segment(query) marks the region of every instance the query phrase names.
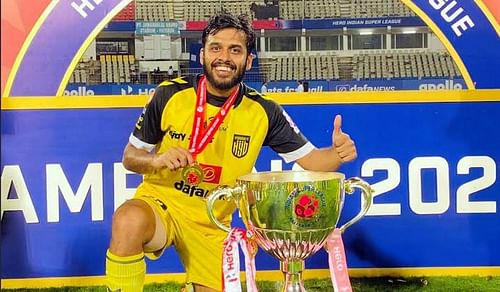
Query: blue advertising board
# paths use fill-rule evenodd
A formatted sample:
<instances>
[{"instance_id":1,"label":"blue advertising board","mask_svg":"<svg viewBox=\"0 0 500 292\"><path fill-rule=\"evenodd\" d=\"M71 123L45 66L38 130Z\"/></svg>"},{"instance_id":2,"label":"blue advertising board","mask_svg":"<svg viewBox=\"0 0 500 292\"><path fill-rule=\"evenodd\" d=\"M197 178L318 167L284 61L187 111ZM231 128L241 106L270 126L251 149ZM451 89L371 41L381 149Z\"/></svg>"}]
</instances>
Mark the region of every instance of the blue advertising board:
<instances>
[{"instance_id":1,"label":"blue advertising board","mask_svg":"<svg viewBox=\"0 0 500 292\"><path fill-rule=\"evenodd\" d=\"M71 84L67 86L64 92L64 96L81 96L104 95L149 95L155 91L156 85L152 84L129 84L125 83L123 84L95 85Z\"/></svg>"},{"instance_id":2,"label":"blue advertising board","mask_svg":"<svg viewBox=\"0 0 500 292\"><path fill-rule=\"evenodd\" d=\"M308 81L308 92L343 91L383 91L406 90L460 90L466 88L464 79L422 79L378 80L340 81L326 81L316 80ZM104 95L151 95L157 86L153 84L125 84L95 85L71 84L67 86L64 92L64 96L81 96ZM298 84L297 81L273 81L268 83L268 92L284 93L289 92L295 92ZM260 91L263 82L245 82L251 87Z\"/></svg>"},{"instance_id":3,"label":"blue advertising board","mask_svg":"<svg viewBox=\"0 0 500 292\"><path fill-rule=\"evenodd\" d=\"M375 18L347 18L325 19L303 19L303 28L308 29L341 29L345 27L348 28L365 28L388 27L388 26L395 27L408 27L427 26L420 18L416 17L377 17Z\"/></svg>"},{"instance_id":4,"label":"blue advertising board","mask_svg":"<svg viewBox=\"0 0 500 292\"><path fill-rule=\"evenodd\" d=\"M323 81L319 80L307 81L308 85L308 91L311 92L340 91L385 91L408 90L458 90L467 89L464 80L460 78L456 78L454 79L402 79L380 80L357 80L335 81ZM280 93L295 92L298 85L297 81L272 81L267 83L267 92L275 92ZM263 82L247 82L250 86L259 90L260 90Z\"/></svg>"},{"instance_id":5,"label":"blue advertising board","mask_svg":"<svg viewBox=\"0 0 500 292\"><path fill-rule=\"evenodd\" d=\"M134 21L112 21L107 24L106 25L103 30L109 32L134 32L136 28L136 22Z\"/></svg>"},{"instance_id":6,"label":"blue advertising board","mask_svg":"<svg viewBox=\"0 0 500 292\"><path fill-rule=\"evenodd\" d=\"M340 169L347 177L360 176L370 183L375 191L373 206L366 217L348 229L344 235L349 268L364 269L365 273L377 268L500 267L500 231L498 207L500 200L500 184L497 179L500 160L500 136L496 127L500 122L500 92L492 92L485 101L453 102L400 103L392 102L387 93L374 102L381 93L370 93L371 102L352 101L346 104L319 104L283 105L286 110L307 137L319 148L331 145L333 117L338 113L343 115L343 130L355 140L358 150L358 159ZM1 113L2 157L2 231L1 254L2 281L15 278L35 278L103 275L105 252L109 242L112 211L132 194L142 178L125 170L121 164L122 151L141 111L140 107L124 108L53 109L49 110L3 109ZM174 251L170 249L160 260L148 263L148 273L181 273L183 269ZM294 165L284 163L271 149L263 148L255 166L256 171L293 169ZM340 222L345 222L359 210L361 203L359 194L347 196ZM279 262L262 252L257 253L257 270L276 270ZM328 262L325 252L321 251L306 261L306 268L327 269ZM436 92L435 96L478 99L475 92L444 92ZM391 99L398 100L394 93ZM284 100L288 97L276 95Z\"/></svg>"}]
</instances>

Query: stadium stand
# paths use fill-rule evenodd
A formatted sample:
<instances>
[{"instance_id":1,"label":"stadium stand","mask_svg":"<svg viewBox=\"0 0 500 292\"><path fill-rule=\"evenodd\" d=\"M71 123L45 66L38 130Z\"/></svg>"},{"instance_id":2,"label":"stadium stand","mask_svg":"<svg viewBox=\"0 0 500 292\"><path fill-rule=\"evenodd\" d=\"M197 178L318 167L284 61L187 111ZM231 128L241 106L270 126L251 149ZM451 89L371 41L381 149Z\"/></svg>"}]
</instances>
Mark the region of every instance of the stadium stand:
<instances>
[{"instance_id":1,"label":"stadium stand","mask_svg":"<svg viewBox=\"0 0 500 292\"><path fill-rule=\"evenodd\" d=\"M414 16L416 15L399 0L352 0L350 1L342 1L344 6L350 6L350 10L348 15L340 15L343 17L365 18L370 17L379 17L402 16ZM347 11L347 9L343 11Z\"/></svg>"},{"instance_id":2,"label":"stadium stand","mask_svg":"<svg viewBox=\"0 0 500 292\"><path fill-rule=\"evenodd\" d=\"M269 70L264 70L265 79L273 81L290 80L338 80L339 78L338 60L336 55L315 55L293 54L288 57L279 57L272 60L271 61Z\"/></svg>"},{"instance_id":3,"label":"stadium stand","mask_svg":"<svg viewBox=\"0 0 500 292\"><path fill-rule=\"evenodd\" d=\"M263 80L276 81L309 80L357 80L409 78L413 79L430 78L452 78L461 77L458 68L448 53L440 51L431 52L427 51L403 50L365 50L355 54L339 56L331 53L313 54L301 53L292 53L288 56L261 59L261 74L256 75L251 81L259 81ZM99 61L82 61L74 71L70 79L70 83L100 84L113 83L147 82L143 80L139 80L138 65L133 55L101 55ZM183 70L180 74L194 74L200 72L196 71Z\"/></svg>"},{"instance_id":4,"label":"stadium stand","mask_svg":"<svg viewBox=\"0 0 500 292\"><path fill-rule=\"evenodd\" d=\"M279 18L287 20L297 20L305 18L336 18L341 17L345 18L395 16L415 16L415 14L400 1L396 0L312 0L308 1L298 0L285 0L279 1ZM263 0L228 0L224 1L216 0L195 0L187 2L179 0L168 1L150 0L136 0L136 19L146 21L191 20L195 21L206 20L214 13L222 8L237 14L249 14L252 18L256 19L256 8L267 8L272 10L273 6Z\"/></svg>"},{"instance_id":5,"label":"stadium stand","mask_svg":"<svg viewBox=\"0 0 500 292\"><path fill-rule=\"evenodd\" d=\"M134 21L136 17L136 1L133 1L129 4L113 18L113 21ZM137 2L140 3L142 2Z\"/></svg>"},{"instance_id":6,"label":"stadium stand","mask_svg":"<svg viewBox=\"0 0 500 292\"><path fill-rule=\"evenodd\" d=\"M376 52L368 52L353 56L353 71L352 78L357 80L366 79L382 79L405 78L452 78L460 76L457 66L453 63L450 55L443 52L411 52L389 51L380 50Z\"/></svg>"},{"instance_id":7,"label":"stadium stand","mask_svg":"<svg viewBox=\"0 0 500 292\"><path fill-rule=\"evenodd\" d=\"M101 55L99 61L89 60L82 60L74 71L70 78L69 82L72 83L97 84L116 83L125 83L136 82L137 66L135 58L133 55Z\"/></svg>"},{"instance_id":8,"label":"stadium stand","mask_svg":"<svg viewBox=\"0 0 500 292\"><path fill-rule=\"evenodd\" d=\"M461 76L457 67L453 62L450 55L444 52L428 52L394 51L377 50L373 52L367 50L351 56L340 57L330 54L292 54L288 56L279 57L267 60L269 68L263 72L267 80L281 81L288 80L357 80L410 78L414 79L429 78L452 78Z\"/></svg>"},{"instance_id":9,"label":"stadium stand","mask_svg":"<svg viewBox=\"0 0 500 292\"><path fill-rule=\"evenodd\" d=\"M384 80L397 79L452 78L461 77L458 68L448 53L440 48L427 49L427 45L419 49L380 49L346 50L344 45L344 50L340 44L339 49L327 51L303 51L304 47L289 52L281 51L274 53L266 50L264 54L259 51L259 71L246 74L250 81L335 80L364 80L375 79ZM222 9L238 14L249 13L255 19L275 19L275 11L262 12L258 9L272 9L279 8L279 18L287 20L336 18L403 17L407 16L414 17L414 13L398 0L279 0L230 0L226 1L216 0L193 0L188 2L181 0L162 1L158 0L135 0L116 16L114 21L135 19L141 21L199 21L206 20L212 15ZM129 55L112 55L108 52L97 54L98 60L81 60L68 82L72 83L95 84L126 83L155 83L166 72L140 72L139 62L134 58L133 51L129 51ZM178 59L179 67L178 73L182 75L199 73L202 68L189 68L186 64L190 61ZM266 35L265 37L269 42L270 37ZM303 42L298 36L297 41Z\"/></svg>"},{"instance_id":10,"label":"stadium stand","mask_svg":"<svg viewBox=\"0 0 500 292\"><path fill-rule=\"evenodd\" d=\"M147 0L140 1L136 1L136 16L135 16L137 20L146 21L167 21L175 19L174 14L174 3L169 1Z\"/></svg>"}]
</instances>

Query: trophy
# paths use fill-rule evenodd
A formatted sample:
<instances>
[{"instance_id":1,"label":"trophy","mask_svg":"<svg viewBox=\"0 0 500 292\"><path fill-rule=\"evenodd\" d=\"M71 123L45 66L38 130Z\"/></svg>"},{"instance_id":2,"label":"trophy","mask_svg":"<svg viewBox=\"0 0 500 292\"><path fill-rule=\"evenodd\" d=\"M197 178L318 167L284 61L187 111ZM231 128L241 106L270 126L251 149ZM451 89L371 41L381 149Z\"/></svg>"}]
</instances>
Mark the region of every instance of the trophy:
<instances>
[{"instance_id":1,"label":"trophy","mask_svg":"<svg viewBox=\"0 0 500 292\"><path fill-rule=\"evenodd\" d=\"M221 229L230 232L230 228L219 222L214 214L214 204L220 199L234 201L241 214L250 241L256 243L266 252L280 261L280 269L284 273L285 279L282 291L305 291L302 276L305 259L312 255L325 245L327 239L336 227L344 204L345 193L352 194L355 188L361 189L364 198L362 208L356 216L339 228L341 232L362 218L368 210L372 201L372 190L368 183L359 178L353 178L345 179L345 174L334 172L299 171L273 171L249 174L239 177L234 187L221 186L212 192L207 199L207 209L211 221Z\"/></svg>"}]
</instances>

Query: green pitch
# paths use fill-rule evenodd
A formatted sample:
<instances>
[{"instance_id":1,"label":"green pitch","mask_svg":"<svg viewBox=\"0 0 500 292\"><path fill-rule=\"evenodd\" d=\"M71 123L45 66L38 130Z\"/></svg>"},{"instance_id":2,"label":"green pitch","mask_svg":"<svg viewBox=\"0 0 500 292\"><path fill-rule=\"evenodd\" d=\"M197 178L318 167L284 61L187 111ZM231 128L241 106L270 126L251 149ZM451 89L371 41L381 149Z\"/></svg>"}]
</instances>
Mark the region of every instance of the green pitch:
<instances>
[{"instance_id":1,"label":"green pitch","mask_svg":"<svg viewBox=\"0 0 500 292\"><path fill-rule=\"evenodd\" d=\"M354 291L365 292L407 291L429 291L458 292L462 291L467 292L472 291L483 292L489 292L500 291L500 277L483 277L469 276L467 277L428 277L406 278L390 278L386 277L380 278L351 278L351 283ZM4 291L28 292L43 291L66 292L77 292L106 291L105 287L68 287L64 288L26 289L14 289L16 290L0 289ZM305 280L305 286L308 292L322 292L333 291L332 285L330 279ZM167 283L145 285L144 292L180 292L181 284L169 282ZM268 292L279 291L280 283L276 282L268 282L262 281L257 283L260 292Z\"/></svg>"}]
</instances>

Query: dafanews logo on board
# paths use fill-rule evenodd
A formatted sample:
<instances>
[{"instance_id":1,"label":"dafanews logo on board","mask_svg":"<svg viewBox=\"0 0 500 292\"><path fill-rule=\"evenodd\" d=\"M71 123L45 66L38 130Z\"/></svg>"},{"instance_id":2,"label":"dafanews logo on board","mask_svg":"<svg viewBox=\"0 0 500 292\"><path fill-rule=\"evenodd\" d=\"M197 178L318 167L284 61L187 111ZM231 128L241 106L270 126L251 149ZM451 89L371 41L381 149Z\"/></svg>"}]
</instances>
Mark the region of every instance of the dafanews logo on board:
<instances>
[{"instance_id":1,"label":"dafanews logo on board","mask_svg":"<svg viewBox=\"0 0 500 292\"><path fill-rule=\"evenodd\" d=\"M361 85L356 84L352 85L346 84L336 85L335 90L336 91L392 91L396 90L396 86L384 86L382 85L378 86L374 86L370 85L367 83L363 84L359 84Z\"/></svg>"}]
</instances>

